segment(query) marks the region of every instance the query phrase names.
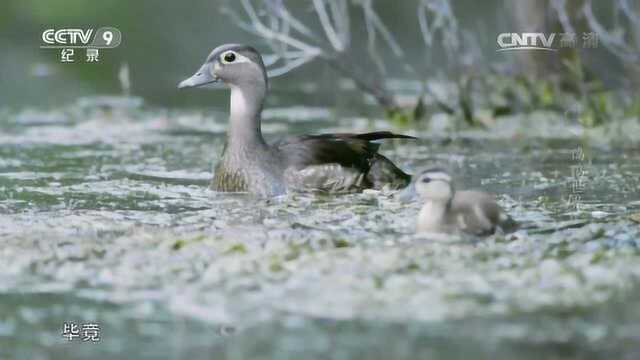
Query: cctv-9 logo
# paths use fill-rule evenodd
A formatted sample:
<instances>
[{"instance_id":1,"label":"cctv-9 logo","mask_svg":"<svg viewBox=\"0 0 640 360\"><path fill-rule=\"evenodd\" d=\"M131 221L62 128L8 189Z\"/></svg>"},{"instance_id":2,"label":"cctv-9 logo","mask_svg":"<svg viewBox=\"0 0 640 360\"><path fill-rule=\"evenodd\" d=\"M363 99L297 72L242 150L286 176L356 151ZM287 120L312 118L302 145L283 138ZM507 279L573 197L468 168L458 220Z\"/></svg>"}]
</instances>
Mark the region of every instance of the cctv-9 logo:
<instances>
[{"instance_id":1,"label":"cctv-9 logo","mask_svg":"<svg viewBox=\"0 0 640 360\"><path fill-rule=\"evenodd\" d=\"M120 45L122 38L121 32L117 28L111 27L102 27L97 30L93 41L91 45L92 47L109 48L114 48Z\"/></svg>"}]
</instances>

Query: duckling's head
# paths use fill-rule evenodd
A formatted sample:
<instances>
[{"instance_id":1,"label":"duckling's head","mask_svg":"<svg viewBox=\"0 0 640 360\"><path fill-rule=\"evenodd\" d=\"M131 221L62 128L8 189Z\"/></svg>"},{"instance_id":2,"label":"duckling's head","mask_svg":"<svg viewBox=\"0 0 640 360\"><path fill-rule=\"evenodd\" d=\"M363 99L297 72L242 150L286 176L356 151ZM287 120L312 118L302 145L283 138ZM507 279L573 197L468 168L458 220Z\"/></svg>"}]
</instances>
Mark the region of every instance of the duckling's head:
<instances>
[{"instance_id":1,"label":"duckling's head","mask_svg":"<svg viewBox=\"0 0 640 360\"><path fill-rule=\"evenodd\" d=\"M448 202L453 198L454 192L450 175L444 170L440 168L433 168L421 172L416 178L414 186L417 193L425 200L439 202Z\"/></svg>"},{"instance_id":2,"label":"duckling's head","mask_svg":"<svg viewBox=\"0 0 640 360\"><path fill-rule=\"evenodd\" d=\"M265 67L260 54L253 48L247 45L235 44L227 44L218 47L213 50L207 58L205 62L195 74L178 85L178 88L196 87L215 82L221 81L230 86L243 87L254 86L266 87L267 81L267 77Z\"/></svg>"}]
</instances>

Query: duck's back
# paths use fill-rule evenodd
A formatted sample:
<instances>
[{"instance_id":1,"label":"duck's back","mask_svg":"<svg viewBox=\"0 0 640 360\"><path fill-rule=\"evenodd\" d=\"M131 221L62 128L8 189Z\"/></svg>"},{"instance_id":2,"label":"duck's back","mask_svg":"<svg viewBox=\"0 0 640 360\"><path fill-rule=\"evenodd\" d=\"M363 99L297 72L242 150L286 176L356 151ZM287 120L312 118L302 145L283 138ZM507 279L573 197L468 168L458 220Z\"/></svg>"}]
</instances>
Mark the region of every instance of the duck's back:
<instances>
[{"instance_id":1,"label":"duck's back","mask_svg":"<svg viewBox=\"0 0 640 360\"><path fill-rule=\"evenodd\" d=\"M378 153L379 144L373 143L374 140L390 138L413 138L409 136L395 134L388 132L376 132L363 134L330 134L297 136L288 138L273 145L285 167L284 180L290 189L304 190L315 189L334 192L345 191L355 191L367 188L381 188L386 185L392 188L399 188L407 185L410 181L411 177L402 171L389 160Z\"/></svg>"},{"instance_id":2,"label":"duck's back","mask_svg":"<svg viewBox=\"0 0 640 360\"><path fill-rule=\"evenodd\" d=\"M477 235L485 235L494 233L498 227L505 231L509 231L516 226L515 222L509 217L497 203L493 195L479 191L467 190L465 191L457 191L452 201L449 222L453 224L461 230L465 232Z\"/></svg>"}]
</instances>

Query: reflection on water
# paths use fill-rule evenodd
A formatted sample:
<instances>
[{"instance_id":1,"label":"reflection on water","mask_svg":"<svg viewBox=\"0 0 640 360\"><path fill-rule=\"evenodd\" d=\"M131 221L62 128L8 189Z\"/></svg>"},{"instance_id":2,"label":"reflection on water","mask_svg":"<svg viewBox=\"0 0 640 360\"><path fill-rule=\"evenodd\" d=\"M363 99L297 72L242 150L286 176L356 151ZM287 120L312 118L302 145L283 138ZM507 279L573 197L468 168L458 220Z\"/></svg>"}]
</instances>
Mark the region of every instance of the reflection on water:
<instances>
[{"instance_id":1,"label":"reflection on water","mask_svg":"<svg viewBox=\"0 0 640 360\"><path fill-rule=\"evenodd\" d=\"M212 354L224 354L226 358L321 356L339 348L345 357L410 358L425 352L437 358L479 356L485 358L584 358L588 355L623 358L638 354L639 307L629 300L640 272L638 264L640 229L626 217L640 210L639 181L638 149L622 150L553 138L495 136L495 132L447 133L412 131L423 139L415 142L387 142L381 151L410 172L436 162L448 164L456 175L459 188L481 188L500 194L500 202L518 220L537 223L539 230L477 241L466 239L439 242L413 234L413 222L420 204L400 205L388 191L332 196L324 194L293 194L265 200L241 194L215 194L207 189L212 166L224 143L224 114L131 109L70 107L46 113L33 112L3 113L0 122L0 251L0 357L36 359L106 357L126 353L129 358L211 358ZM371 119L328 120L330 110L282 107L267 114L265 128L268 138L290 133L384 129L388 124ZM101 323L101 343L67 342L61 335L64 321ZM577 209L573 198L576 160L571 156L578 147L586 151L584 185ZM589 224L553 232L556 223L577 219Z\"/></svg>"}]
</instances>

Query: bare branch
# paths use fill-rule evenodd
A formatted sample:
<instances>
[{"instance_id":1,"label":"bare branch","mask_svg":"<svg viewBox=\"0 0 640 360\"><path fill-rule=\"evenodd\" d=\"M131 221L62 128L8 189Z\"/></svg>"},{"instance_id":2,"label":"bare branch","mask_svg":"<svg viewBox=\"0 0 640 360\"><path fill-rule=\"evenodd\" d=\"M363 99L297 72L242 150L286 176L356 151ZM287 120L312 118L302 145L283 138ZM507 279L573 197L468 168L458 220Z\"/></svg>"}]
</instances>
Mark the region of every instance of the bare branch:
<instances>
[{"instance_id":1,"label":"bare branch","mask_svg":"<svg viewBox=\"0 0 640 360\"><path fill-rule=\"evenodd\" d=\"M336 19L336 26L338 34L341 38L341 42L345 48L349 46L351 38L350 29L350 17L348 2L343 0L329 0L330 9L333 19Z\"/></svg>"},{"instance_id":2,"label":"bare branch","mask_svg":"<svg viewBox=\"0 0 640 360\"><path fill-rule=\"evenodd\" d=\"M458 51L460 46L459 34L457 22L448 0L421 0L418 9L418 21L420 28L422 37L426 47L429 48L432 46L434 36L439 32L441 33L442 41L444 47L447 52L448 59L453 59ZM433 20L430 25L428 18L429 13L433 16Z\"/></svg>"},{"instance_id":3,"label":"bare branch","mask_svg":"<svg viewBox=\"0 0 640 360\"><path fill-rule=\"evenodd\" d=\"M619 7L628 20L636 27L636 29L640 28L640 17L638 14L638 9L633 10L631 6L628 1L629 0L619 0L617 3Z\"/></svg>"},{"instance_id":4,"label":"bare branch","mask_svg":"<svg viewBox=\"0 0 640 360\"><path fill-rule=\"evenodd\" d=\"M624 29L620 28L616 28L611 31L607 29L598 21L593 12L591 0L586 0L582 10L589 26L594 32L598 34L600 42L602 42L608 50L625 62L634 62L640 60L640 52L636 49L632 49L625 40Z\"/></svg>"},{"instance_id":5,"label":"bare branch","mask_svg":"<svg viewBox=\"0 0 640 360\"><path fill-rule=\"evenodd\" d=\"M340 73L353 80L357 87L370 94L383 106L387 108L395 107L394 99L388 92L380 75L385 72L383 59L379 53L378 42L389 48L396 57L403 58L405 53L396 39L375 10L371 0L312 0L313 8L318 20L323 36L316 36L308 24L304 23L286 8L284 0L264 0L252 2L251 0L239 0L239 4L247 19L243 19L230 9L225 9L242 28L264 39L272 50L272 54L265 54L264 60L268 67L268 75L272 77L284 74L317 58L322 58ZM380 74L373 76L361 70L360 63L348 60L351 40L350 17L350 4L362 8L368 40L367 48L371 60L378 69ZM412 74L418 76L407 62L403 68Z\"/></svg>"},{"instance_id":6,"label":"bare branch","mask_svg":"<svg viewBox=\"0 0 640 360\"><path fill-rule=\"evenodd\" d=\"M427 12L427 4L425 1L421 1L418 8L418 21L422 36L424 42L427 47L431 47L433 39L433 34L430 30L426 12Z\"/></svg>"},{"instance_id":7,"label":"bare branch","mask_svg":"<svg viewBox=\"0 0 640 360\"><path fill-rule=\"evenodd\" d=\"M268 11L277 16L290 25L294 29L303 35L310 38L316 38L315 34L307 27L294 17L290 13L284 4L283 0L265 0L266 8L267 6Z\"/></svg>"},{"instance_id":8,"label":"bare branch","mask_svg":"<svg viewBox=\"0 0 640 360\"><path fill-rule=\"evenodd\" d=\"M247 32L255 35L260 37L260 33L249 23L243 20L231 7L226 6L222 6L220 10L221 14L227 15L232 18L234 24L243 30Z\"/></svg>"},{"instance_id":9,"label":"bare branch","mask_svg":"<svg viewBox=\"0 0 640 360\"><path fill-rule=\"evenodd\" d=\"M400 58L404 56L404 52L403 51L399 44L388 29L381 20L378 15L373 8L371 0L361 0L360 3L361 7L363 8L366 20L370 23L373 29L377 30L385 41L389 48L393 51L394 55Z\"/></svg>"},{"instance_id":10,"label":"bare branch","mask_svg":"<svg viewBox=\"0 0 640 360\"><path fill-rule=\"evenodd\" d=\"M377 50L376 41L376 31L374 26L371 20L371 16L368 15L368 8L364 7L363 9L365 14L365 27L367 35L367 50L369 53L373 62L378 69L381 74L386 74L386 70L384 64L384 62Z\"/></svg>"},{"instance_id":11,"label":"bare branch","mask_svg":"<svg viewBox=\"0 0 640 360\"><path fill-rule=\"evenodd\" d=\"M324 0L313 0L315 10L318 15L321 25L330 43L335 50L339 52L344 52L345 48L340 36L338 34L334 28L327 12L326 5Z\"/></svg>"},{"instance_id":12,"label":"bare branch","mask_svg":"<svg viewBox=\"0 0 640 360\"><path fill-rule=\"evenodd\" d=\"M314 59L316 57L301 56L292 60L288 60L283 66L277 68L269 69L267 74L269 78L276 77L283 75L298 67L299 67Z\"/></svg>"},{"instance_id":13,"label":"bare branch","mask_svg":"<svg viewBox=\"0 0 640 360\"><path fill-rule=\"evenodd\" d=\"M253 27L261 36L267 39L276 40L303 51L309 54L319 55L321 53L321 49L311 46L304 42L296 39L287 34L272 30L261 22L250 0L241 0L241 3L250 20Z\"/></svg>"},{"instance_id":14,"label":"bare branch","mask_svg":"<svg viewBox=\"0 0 640 360\"><path fill-rule=\"evenodd\" d=\"M569 15L568 15L566 10L567 0L551 0L551 4L557 15L559 21L565 33L570 33L575 34L575 30L571 24Z\"/></svg>"}]
</instances>

